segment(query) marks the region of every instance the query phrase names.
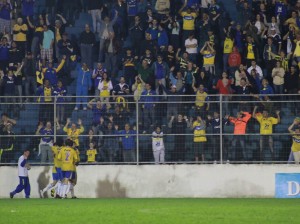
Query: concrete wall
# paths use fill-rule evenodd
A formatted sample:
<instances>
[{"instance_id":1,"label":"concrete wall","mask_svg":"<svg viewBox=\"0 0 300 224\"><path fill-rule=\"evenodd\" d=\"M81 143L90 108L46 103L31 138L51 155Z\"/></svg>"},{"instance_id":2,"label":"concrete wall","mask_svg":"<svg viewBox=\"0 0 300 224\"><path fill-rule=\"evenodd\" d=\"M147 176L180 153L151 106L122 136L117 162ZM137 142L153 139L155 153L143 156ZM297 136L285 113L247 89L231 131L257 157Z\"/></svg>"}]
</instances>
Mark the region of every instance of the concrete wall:
<instances>
[{"instance_id":1,"label":"concrete wall","mask_svg":"<svg viewBox=\"0 0 300 224\"><path fill-rule=\"evenodd\" d=\"M297 173L299 170L299 166L291 165L233 165L227 164L225 165L154 165L132 166L91 165L78 167L78 184L75 189L76 195L81 198L123 197L133 198L172 197L274 197L275 191L275 173ZM35 166L30 171L31 195L34 198L39 197L39 190L45 187L51 180L51 167L43 167ZM18 183L17 171L17 167L0 167L0 198L7 198L10 191L14 190ZM23 192L16 197L24 197Z\"/></svg>"}]
</instances>

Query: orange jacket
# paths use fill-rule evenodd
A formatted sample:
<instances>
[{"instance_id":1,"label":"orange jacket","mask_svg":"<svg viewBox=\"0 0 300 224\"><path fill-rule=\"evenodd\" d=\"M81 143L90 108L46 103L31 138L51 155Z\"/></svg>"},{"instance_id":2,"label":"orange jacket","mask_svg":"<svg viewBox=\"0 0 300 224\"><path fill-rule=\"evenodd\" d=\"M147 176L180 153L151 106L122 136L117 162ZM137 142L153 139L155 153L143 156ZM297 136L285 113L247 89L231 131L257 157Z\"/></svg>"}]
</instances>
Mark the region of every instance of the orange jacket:
<instances>
[{"instance_id":1,"label":"orange jacket","mask_svg":"<svg viewBox=\"0 0 300 224\"><path fill-rule=\"evenodd\" d=\"M246 130L247 123L249 119L250 119L252 115L250 113L246 112L244 112L244 116L241 118L229 117L229 121L235 125L234 130L234 134L237 135L241 135L245 134Z\"/></svg>"}]
</instances>

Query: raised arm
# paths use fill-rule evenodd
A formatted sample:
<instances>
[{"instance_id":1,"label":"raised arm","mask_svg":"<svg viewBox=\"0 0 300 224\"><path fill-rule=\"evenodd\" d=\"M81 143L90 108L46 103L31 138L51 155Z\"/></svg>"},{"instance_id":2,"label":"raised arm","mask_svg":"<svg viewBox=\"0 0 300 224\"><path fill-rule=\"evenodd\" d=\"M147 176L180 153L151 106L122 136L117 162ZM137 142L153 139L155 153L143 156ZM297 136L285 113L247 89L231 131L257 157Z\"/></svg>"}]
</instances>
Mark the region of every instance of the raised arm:
<instances>
[{"instance_id":1,"label":"raised arm","mask_svg":"<svg viewBox=\"0 0 300 224\"><path fill-rule=\"evenodd\" d=\"M252 113L252 117L255 118L256 118L256 112L258 107L256 106L255 105L253 112Z\"/></svg>"}]
</instances>

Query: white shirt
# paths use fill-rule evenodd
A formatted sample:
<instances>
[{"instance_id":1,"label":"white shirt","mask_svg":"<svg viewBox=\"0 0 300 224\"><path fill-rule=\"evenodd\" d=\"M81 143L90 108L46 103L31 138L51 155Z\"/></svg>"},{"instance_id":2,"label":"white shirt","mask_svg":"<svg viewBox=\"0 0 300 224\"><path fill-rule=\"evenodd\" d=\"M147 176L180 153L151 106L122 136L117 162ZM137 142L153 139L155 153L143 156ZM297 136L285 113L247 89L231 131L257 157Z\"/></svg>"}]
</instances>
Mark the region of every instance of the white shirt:
<instances>
[{"instance_id":1,"label":"white shirt","mask_svg":"<svg viewBox=\"0 0 300 224\"><path fill-rule=\"evenodd\" d=\"M152 147L153 151L165 150L163 149L165 149L163 139L163 132L159 133L156 133L155 130L152 134Z\"/></svg>"},{"instance_id":2,"label":"white shirt","mask_svg":"<svg viewBox=\"0 0 300 224\"><path fill-rule=\"evenodd\" d=\"M262 70L260 66L256 65L255 68L252 66L250 66L247 70L248 73L251 74L252 69L255 69L256 71L259 75L259 79L262 79L263 78L263 74Z\"/></svg>"},{"instance_id":3,"label":"white shirt","mask_svg":"<svg viewBox=\"0 0 300 224\"><path fill-rule=\"evenodd\" d=\"M197 48L198 44L197 39L195 39L195 38L191 40L189 38L185 40L185 46L189 45L193 45L196 44L197 46L192 48L186 48L186 52L188 52L190 54L196 54L197 52Z\"/></svg>"},{"instance_id":4,"label":"white shirt","mask_svg":"<svg viewBox=\"0 0 300 224\"><path fill-rule=\"evenodd\" d=\"M21 166L21 164L24 160L24 156L23 154L20 158L19 156L18 165L18 176L24 177L28 177L28 171L26 167L25 166L25 165L27 162L24 164L24 167Z\"/></svg>"}]
</instances>

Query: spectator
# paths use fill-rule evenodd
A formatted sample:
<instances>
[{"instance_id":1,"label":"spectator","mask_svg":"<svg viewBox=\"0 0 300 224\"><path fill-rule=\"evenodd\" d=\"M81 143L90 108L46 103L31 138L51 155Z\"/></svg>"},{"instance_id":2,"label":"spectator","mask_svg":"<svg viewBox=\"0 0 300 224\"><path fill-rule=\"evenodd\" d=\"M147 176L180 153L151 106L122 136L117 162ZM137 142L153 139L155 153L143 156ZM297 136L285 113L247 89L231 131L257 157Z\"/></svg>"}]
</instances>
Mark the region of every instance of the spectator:
<instances>
[{"instance_id":1,"label":"spectator","mask_svg":"<svg viewBox=\"0 0 300 224\"><path fill-rule=\"evenodd\" d=\"M35 133L36 135L40 135L42 136L40 140L39 148L40 162L43 163L44 163L48 160L50 163L53 162L53 157L51 148L53 145L53 140L54 132L50 121L47 121L45 127L41 121Z\"/></svg>"},{"instance_id":2,"label":"spectator","mask_svg":"<svg viewBox=\"0 0 300 224\"><path fill-rule=\"evenodd\" d=\"M0 70L4 71L8 68L9 64L9 51L10 47L8 41L6 37L2 37L0 44Z\"/></svg>"},{"instance_id":3,"label":"spectator","mask_svg":"<svg viewBox=\"0 0 300 224\"><path fill-rule=\"evenodd\" d=\"M292 135L293 142L292 145L291 150L292 150L295 162L295 164L299 164L300 160L300 154L299 156L300 148L300 139L299 135L300 133L299 125L297 128L296 124L297 126L299 123L299 119L295 119L291 125L289 126L288 130ZM296 129L294 130L292 129L296 126Z\"/></svg>"},{"instance_id":4,"label":"spectator","mask_svg":"<svg viewBox=\"0 0 300 224\"><path fill-rule=\"evenodd\" d=\"M27 1L22 1L22 15L24 18L27 17L33 17L34 15L34 8L35 0L25 0Z\"/></svg>"},{"instance_id":5,"label":"spectator","mask_svg":"<svg viewBox=\"0 0 300 224\"><path fill-rule=\"evenodd\" d=\"M195 157L195 161L198 162L199 160L199 156L201 156L200 158L203 163L205 160L205 152L207 140L206 135L206 123L202 118L201 116L197 116L197 118L193 123L191 127L193 131L194 135L193 142L193 146Z\"/></svg>"},{"instance_id":6,"label":"spectator","mask_svg":"<svg viewBox=\"0 0 300 224\"><path fill-rule=\"evenodd\" d=\"M223 55L223 71L228 71L228 67L229 57L233 50L234 41L232 37L230 35L232 34L229 32L227 32L226 35L224 42Z\"/></svg>"},{"instance_id":7,"label":"spectator","mask_svg":"<svg viewBox=\"0 0 300 224\"><path fill-rule=\"evenodd\" d=\"M10 163L13 159L14 150L14 146L16 142L15 134L12 130L12 126L14 126L10 123L8 123L0 132L3 137L1 141L0 158L0 162L5 163Z\"/></svg>"},{"instance_id":8,"label":"spectator","mask_svg":"<svg viewBox=\"0 0 300 224\"><path fill-rule=\"evenodd\" d=\"M251 61L251 65L247 70L248 73L250 74L253 69L255 69L256 73L260 74L259 75L260 80L264 77L263 72L260 66L258 65L257 65L256 61L252 60L254 61Z\"/></svg>"},{"instance_id":9,"label":"spectator","mask_svg":"<svg viewBox=\"0 0 300 224\"><path fill-rule=\"evenodd\" d=\"M116 162L116 159L119 148L117 140L118 131L113 127L113 123L109 122L108 122L107 126L104 130L103 132L104 136L104 140L103 149L106 153L108 156L108 161L111 162ZM118 127L117 125L116 127Z\"/></svg>"},{"instance_id":10,"label":"spectator","mask_svg":"<svg viewBox=\"0 0 300 224\"><path fill-rule=\"evenodd\" d=\"M99 62L98 64L97 62L97 67L93 70L92 77L95 90L95 96L98 97L100 96L100 90L98 89L99 83L102 79L103 73L108 71L103 66L103 64Z\"/></svg>"},{"instance_id":11,"label":"spectator","mask_svg":"<svg viewBox=\"0 0 300 224\"><path fill-rule=\"evenodd\" d=\"M109 38L109 33L113 32L113 27L118 17L118 13L119 12L115 11L115 15L112 21L109 20L111 19L107 16L106 15L103 21L102 18L103 6L100 10L99 21L100 19L99 28L99 35L100 41L99 54L98 61L100 62L104 62L104 44L105 40Z\"/></svg>"},{"instance_id":12,"label":"spectator","mask_svg":"<svg viewBox=\"0 0 300 224\"><path fill-rule=\"evenodd\" d=\"M71 42L72 41L68 39L68 35L69 34L65 33L62 35L62 39L59 40L57 44L58 51L58 55L57 59L60 60L63 58L65 59L65 71L67 74L70 73L70 57L75 54L74 49L74 48Z\"/></svg>"},{"instance_id":13,"label":"spectator","mask_svg":"<svg viewBox=\"0 0 300 224\"><path fill-rule=\"evenodd\" d=\"M57 87L54 88L53 95L56 96L56 118L59 123L61 123L64 121L65 109L65 101L66 101L65 97L67 94L67 90L63 85L63 83L60 79L57 84Z\"/></svg>"},{"instance_id":14,"label":"spectator","mask_svg":"<svg viewBox=\"0 0 300 224\"><path fill-rule=\"evenodd\" d=\"M188 116L183 116L182 114L178 114L176 119L175 120L175 115L171 116L171 118L168 124L168 126L171 130L171 134L172 133L176 135L174 139L174 149L171 155L171 161L175 162L178 161L185 161L185 155L187 151L186 146L186 132L187 128L190 128L190 122L187 117Z\"/></svg>"},{"instance_id":15,"label":"spectator","mask_svg":"<svg viewBox=\"0 0 300 224\"><path fill-rule=\"evenodd\" d=\"M47 121L53 121L53 98L52 100L53 92L53 88L50 84L49 80L45 79L44 81L44 85L41 85L37 90L36 95L40 97L36 100L41 103L39 106L39 119L44 122Z\"/></svg>"},{"instance_id":16,"label":"spectator","mask_svg":"<svg viewBox=\"0 0 300 224\"><path fill-rule=\"evenodd\" d=\"M130 24L129 30L132 43L132 46L134 50L134 54L138 56L140 56L141 51L140 49L140 45L143 39L144 35L143 31L143 27L141 23L140 18L139 16L135 16L134 23L132 24Z\"/></svg>"},{"instance_id":17,"label":"spectator","mask_svg":"<svg viewBox=\"0 0 300 224\"><path fill-rule=\"evenodd\" d=\"M91 142L89 144L89 149L86 150L87 160L88 163L95 163L96 161L96 156L98 153L97 154L97 149L95 149L94 144L95 143Z\"/></svg>"},{"instance_id":18,"label":"spectator","mask_svg":"<svg viewBox=\"0 0 300 224\"><path fill-rule=\"evenodd\" d=\"M83 108L83 110L87 110L87 99L88 98L84 97L88 95L88 91L91 90L92 85L91 82L91 73L86 63L82 63L82 67L77 70L79 70L78 72L77 81L76 94L77 98L76 99L76 105L74 109L76 112L80 107L81 104Z\"/></svg>"},{"instance_id":19,"label":"spectator","mask_svg":"<svg viewBox=\"0 0 300 224\"><path fill-rule=\"evenodd\" d=\"M90 30L90 26L87 24L85 24L85 29L80 35L79 42L82 61L86 63L90 69L93 68L93 46L95 45L95 41L96 42L94 33Z\"/></svg>"},{"instance_id":20,"label":"spectator","mask_svg":"<svg viewBox=\"0 0 300 224\"><path fill-rule=\"evenodd\" d=\"M141 100L143 111L143 125L144 129L148 128L155 123L155 103L158 99L159 98L155 97L156 94L154 90L152 90L151 84L147 83L146 82L145 89L142 93L140 102Z\"/></svg>"},{"instance_id":21,"label":"spectator","mask_svg":"<svg viewBox=\"0 0 300 224\"><path fill-rule=\"evenodd\" d=\"M165 149L163 137L163 132L162 132L160 127L158 125L155 130L152 134L152 145L153 155L155 163L156 164L164 163L165 161Z\"/></svg>"},{"instance_id":22,"label":"spectator","mask_svg":"<svg viewBox=\"0 0 300 224\"><path fill-rule=\"evenodd\" d=\"M237 159L236 154L238 148L237 147L237 142L239 142L242 150L242 159L245 161L247 161L247 157L245 145L245 136L247 124L252 115L248 112L241 111L237 113L237 117L232 117L228 115L225 116L225 119L228 119L228 121L234 124L234 134L232 142L233 149L232 152L232 160L236 160Z\"/></svg>"},{"instance_id":23,"label":"spectator","mask_svg":"<svg viewBox=\"0 0 300 224\"><path fill-rule=\"evenodd\" d=\"M233 75L233 73L241 64L241 55L238 51L237 47L233 47L233 51L229 54L228 60L229 70L229 74L232 75Z\"/></svg>"},{"instance_id":24,"label":"spectator","mask_svg":"<svg viewBox=\"0 0 300 224\"><path fill-rule=\"evenodd\" d=\"M113 89L112 96L113 94L113 99L115 100L117 105L119 106L121 110L128 110L128 106L127 102L126 95L128 95L130 90L129 87L129 85L125 83L125 78L122 76L120 79L120 80L119 84L115 85Z\"/></svg>"},{"instance_id":25,"label":"spectator","mask_svg":"<svg viewBox=\"0 0 300 224\"><path fill-rule=\"evenodd\" d=\"M13 67L10 67L6 75L3 74L5 73L2 73L0 83L2 87L4 96L5 96L4 101L5 99L5 103L14 103L12 104L8 104L7 107L7 112L12 112L14 115L17 111L17 109L15 104L16 102L16 97L15 99L16 91L16 76L15 76L13 71Z\"/></svg>"},{"instance_id":26,"label":"spectator","mask_svg":"<svg viewBox=\"0 0 300 224\"><path fill-rule=\"evenodd\" d=\"M274 88L275 94L283 94L284 92L284 80L285 72L283 68L282 69L281 64L278 60L276 63L276 67L272 69L273 86ZM281 96L280 98L282 98Z\"/></svg>"},{"instance_id":27,"label":"spectator","mask_svg":"<svg viewBox=\"0 0 300 224\"><path fill-rule=\"evenodd\" d=\"M141 76L136 76L135 78L135 82L132 86L132 91L134 95L134 101L138 103L138 115L140 122L142 118L141 116L142 112L142 104L139 103L140 100L143 92L145 91L145 85L146 85L144 81L142 80Z\"/></svg>"},{"instance_id":28,"label":"spectator","mask_svg":"<svg viewBox=\"0 0 300 224\"><path fill-rule=\"evenodd\" d=\"M264 150L266 144L268 143L270 151L271 151L271 159L273 162L275 158L274 155L273 138L272 133L273 135L273 125L280 123L280 111L276 111L277 118L271 117L269 115L268 111L264 110L262 114L260 113L256 113L257 107L255 105L254 110L252 116L259 122L260 126L260 161L263 161L264 158L263 153L263 148Z\"/></svg>"},{"instance_id":29,"label":"spectator","mask_svg":"<svg viewBox=\"0 0 300 224\"><path fill-rule=\"evenodd\" d=\"M194 63L196 63L197 57L197 53L198 43L197 39L194 38L194 34L192 33L190 33L189 37L185 41L185 45L186 51L189 55L190 60Z\"/></svg>"},{"instance_id":30,"label":"spectator","mask_svg":"<svg viewBox=\"0 0 300 224\"><path fill-rule=\"evenodd\" d=\"M80 119L79 118L77 124L74 122L71 123L71 121L68 117L66 124L63 129L63 131L67 133L68 139L72 140L74 143L75 147L79 147L79 136L84 132L84 128L82 124L82 120ZM68 126L71 124L71 127ZM78 124L78 128L77 126Z\"/></svg>"},{"instance_id":31,"label":"spectator","mask_svg":"<svg viewBox=\"0 0 300 224\"><path fill-rule=\"evenodd\" d=\"M200 52L203 56L203 66L205 70L205 71L209 71L212 75L215 75L215 58L216 52L213 48L209 42L205 42L205 43Z\"/></svg>"},{"instance_id":32,"label":"spectator","mask_svg":"<svg viewBox=\"0 0 300 224\"><path fill-rule=\"evenodd\" d=\"M11 13L13 9L12 5L9 1L5 0L0 2L0 33L11 33Z\"/></svg>"},{"instance_id":33,"label":"spectator","mask_svg":"<svg viewBox=\"0 0 300 224\"><path fill-rule=\"evenodd\" d=\"M25 96L35 95L36 93L37 86L36 75L36 71L34 57L31 52L28 52L24 60L23 69L22 73L24 74L23 78L23 82L25 87ZM28 99L27 100L28 102Z\"/></svg>"},{"instance_id":34,"label":"spectator","mask_svg":"<svg viewBox=\"0 0 300 224\"><path fill-rule=\"evenodd\" d=\"M20 52L20 53L24 58L25 54L27 47L27 36L28 28L26 24L24 23L22 18L18 18L16 23L13 28L13 39L16 43Z\"/></svg>"},{"instance_id":35,"label":"spectator","mask_svg":"<svg viewBox=\"0 0 300 224\"><path fill-rule=\"evenodd\" d=\"M112 77L116 77L118 72L118 54L120 53L120 49L121 50L119 41L115 38L115 33L111 32L110 34L109 32L109 39L105 40L104 44L105 60L105 66L109 74L111 74Z\"/></svg>"},{"instance_id":36,"label":"spectator","mask_svg":"<svg viewBox=\"0 0 300 224\"><path fill-rule=\"evenodd\" d=\"M126 53L125 55L122 59L123 65L123 72L125 79L129 86L130 88L134 82L134 79L136 75L135 66L135 56L133 54L131 49L129 48L126 49Z\"/></svg>"},{"instance_id":37,"label":"spectator","mask_svg":"<svg viewBox=\"0 0 300 224\"><path fill-rule=\"evenodd\" d=\"M118 132L121 136L121 138L123 153L123 161L126 162L136 162L136 151L135 153L136 146L135 142L136 138L136 133L135 128L134 126L132 131L130 128L130 126L127 122L125 125L125 129ZM118 130L118 126L115 126L116 130Z\"/></svg>"},{"instance_id":38,"label":"spectator","mask_svg":"<svg viewBox=\"0 0 300 224\"><path fill-rule=\"evenodd\" d=\"M104 72L102 78L102 79L99 83L98 88L100 92L100 98L101 102L105 102L107 110L109 110L111 108L110 101L110 92L113 88L111 80L108 77L107 73Z\"/></svg>"},{"instance_id":39,"label":"spectator","mask_svg":"<svg viewBox=\"0 0 300 224\"><path fill-rule=\"evenodd\" d=\"M183 18L183 22L182 37L183 43L187 38L188 40L189 35L194 32L195 28L195 21L198 15L195 11L194 13L190 7L187 7L186 11L183 11L187 4L187 0L185 0L183 5L178 12L182 17Z\"/></svg>"},{"instance_id":40,"label":"spectator","mask_svg":"<svg viewBox=\"0 0 300 224\"><path fill-rule=\"evenodd\" d=\"M44 30L43 39L41 46L40 45L41 50L40 55L41 53L41 58L43 61L43 66L45 66L46 62L46 58L48 61L52 61L53 60L53 56L54 38L54 33L50 30L49 30L47 25L43 25Z\"/></svg>"},{"instance_id":41,"label":"spectator","mask_svg":"<svg viewBox=\"0 0 300 224\"><path fill-rule=\"evenodd\" d=\"M97 33L97 23L100 13L101 6L101 2L97 0L89 0L87 4L88 12L90 15L91 13L92 21L93 32Z\"/></svg>"},{"instance_id":42,"label":"spectator","mask_svg":"<svg viewBox=\"0 0 300 224\"><path fill-rule=\"evenodd\" d=\"M66 58L66 56L64 55L59 65L55 69L53 66L53 62L49 60L48 67L44 67L42 70L42 75L44 80L45 79L49 80L50 84L52 87L56 87L57 85L58 78L57 77L57 73L62 69L65 64Z\"/></svg>"},{"instance_id":43,"label":"spectator","mask_svg":"<svg viewBox=\"0 0 300 224\"><path fill-rule=\"evenodd\" d=\"M93 111L93 121L92 123L95 128L99 123L100 119L104 117L107 111L106 104L102 104L102 103L98 97L97 101L96 99L91 100L88 104L87 107ZM96 133L95 129L93 129L95 133ZM96 105L95 103L96 100Z\"/></svg>"},{"instance_id":44,"label":"spectator","mask_svg":"<svg viewBox=\"0 0 300 224\"><path fill-rule=\"evenodd\" d=\"M159 95L166 95L166 93L162 91L159 87L158 83L161 82L161 84L165 86L166 84L165 78L167 77L167 74L169 74L169 68L166 62L164 61L163 60L162 55L158 55L157 57L157 61L155 61L152 65L152 69L154 72L155 80L156 94Z\"/></svg>"}]
</instances>

